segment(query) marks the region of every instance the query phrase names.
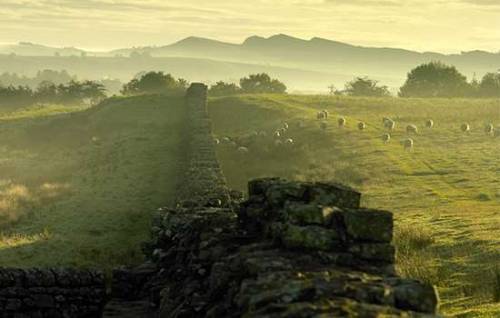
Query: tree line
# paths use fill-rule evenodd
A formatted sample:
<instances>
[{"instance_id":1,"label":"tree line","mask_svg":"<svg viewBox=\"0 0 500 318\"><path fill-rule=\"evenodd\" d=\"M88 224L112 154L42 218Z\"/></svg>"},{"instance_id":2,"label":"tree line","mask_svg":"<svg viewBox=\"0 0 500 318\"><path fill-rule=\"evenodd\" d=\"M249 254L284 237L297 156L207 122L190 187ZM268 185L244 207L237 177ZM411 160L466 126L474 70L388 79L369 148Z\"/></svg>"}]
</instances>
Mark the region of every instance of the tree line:
<instances>
[{"instance_id":1,"label":"tree line","mask_svg":"<svg viewBox=\"0 0 500 318\"><path fill-rule=\"evenodd\" d=\"M492 72L485 74L481 80L474 79L468 82L466 77L457 70L456 67L444 64L440 62L431 62L420 65L413 69L407 74L407 78L403 86L399 89L398 96L405 98L413 97L424 98L450 98L454 97L471 98L496 98L500 97L500 72ZM335 90L331 91L332 94L354 96L371 96L382 97L391 95L387 86L380 85L378 81L364 77L359 77L345 84L344 90Z\"/></svg>"}]
</instances>

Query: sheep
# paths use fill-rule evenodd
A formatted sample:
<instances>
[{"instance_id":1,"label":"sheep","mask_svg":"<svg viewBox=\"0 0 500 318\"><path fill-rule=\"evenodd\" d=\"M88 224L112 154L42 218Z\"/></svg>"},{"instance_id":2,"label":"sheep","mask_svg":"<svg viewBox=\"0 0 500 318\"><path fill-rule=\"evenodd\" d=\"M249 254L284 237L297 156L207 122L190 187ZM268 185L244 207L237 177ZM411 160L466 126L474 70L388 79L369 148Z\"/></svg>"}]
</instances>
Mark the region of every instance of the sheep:
<instances>
[{"instance_id":1,"label":"sheep","mask_svg":"<svg viewBox=\"0 0 500 318\"><path fill-rule=\"evenodd\" d=\"M214 140L213 140L215 145L219 145L220 144L220 140L216 138L214 138Z\"/></svg>"},{"instance_id":2,"label":"sheep","mask_svg":"<svg viewBox=\"0 0 500 318\"><path fill-rule=\"evenodd\" d=\"M320 124L320 128L325 131L326 131L327 127L328 129L328 124L325 122L321 122Z\"/></svg>"},{"instance_id":3,"label":"sheep","mask_svg":"<svg viewBox=\"0 0 500 318\"><path fill-rule=\"evenodd\" d=\"M281 135L280 131L276 130L278 131L275 131L273 135L274 135L275 138L280 138L281 136Z\"/></svg>"},{"instance_id":4,"label":"sheep","mask_svg":"<svg viewBox=\"0 0 500 318\"><path fill-rule=\"evenodd\" d=\"M222 140L223 143L228 144L232 141L231 140L229 137L223 137Z\"/></svg>"},{"instance_id":5,"label":"sheep","mask_svg":"<svg viewBox=\"0 0 500 318\"><path fill-rule=\"evenodd\" d=\"M338 119L338 123L339 127L343 127L345 126L347 122L345 118L344 117L341 117Z\"/></svg>"},{"instance_id":6,"label":"sheep","mask_svg":"<svg viewBox=\"0 0 500 318\"><path fill-rule=\"evenodd\" d=\"M425 124L426 127L429 128L433 128L434 124L434 121L432 119L428 119Z\"/></svg>"},{"instance_id":7,"label":"sheep","mask_svg":"<svg viewBox=\"0 0 500 318\"><path fill-rule=\"evenodd\" d=\"M319 112L318 111L316 116L318 120L320 120L327 119L327 118L324 112L322 111Z\"/></svg>"},{"instance_id":8,"label":"sheep","mask_svg":"<svg viewBox=\"0 0 500 318\"><path fill-rule=\"evenodd\" d=\"M293 139L289 138L285 140L285 145L290 146L294 144L294 143Z\"/></svg>"},{"instance_id":9,"label":"sheep","mask_svg":"<svg viewBox=\"0 0 500 318\"><path fill-rule=\"evenodd\" d=\"M322 111L324 114L325 119L328 119L329 113L327 110L322 110Z\"/></svg>"},{"instance_id":10,"label":"sheep","mask_svg":"<svg viewBox=\"0 0 500 318\"><path fill-rule=\"evenodd\" d=\"M238 153L244 155L242 154L247 154L249 151L247 147L246 147L240 146L242 147L238 147L237 151Z\"/></svg>"},{"instance_id":11,"label":"sheep","mask_svg":"<svg viewBox=\"0 0 500 318\"><path fill-rule=\"evenodd\" d=\"M411 151L413 149L414 143L413 139L409 138L408 138L404 140L403 139L402 143L404 147L405 150L409 150Z\"/></svg>"},{"instance_id":12,"label":"sheep","mask_svg":"<svg viewBox=\"0 0 500 318\"><path fill-rule=\"evenodd\" d=\"M493 134L494 130L494 128L493 124L490 123L486 125L485 128L485 133L487 134L491 134L489 135Z\"/></svg>"},{"instance_id":13,"label":"sheep","mask_svg":"<svg viewBox=\"0 0 500 318\"><path fill-rule=\"evenodd\" d=\"M279 131L281 135L284 135L286 133L287 129L283 128L281 128L276 131Z\"/></svg>"},{"instance_id":14,"label":"sheep","mask_svg":"<svg viewBox=\"0 0 500 318\"><path fill-rule=\"evenodd\" d=\"M288 128L289 130L289 126L288 123L285 122L283 125L283 128L287 130Z\"/></svg>"},{"instance_id":15,"label":"sheep","mask_svg":"<svg viewBox=\"0 0 500 318\"><path fill-rule=\"evenodd\" d=\"M406 127L406 131L408 134L415 133L413 134L418 134L418 127L415 125L411 124Z\"/></svg>"},{"instance_id":16,"label":"sheep","mask_svg":"<svg viewBox=\"0 0 500 318\"><path fill-rule=\"evenodd\" d=\"M358 124L358 128L359 130L363 130L366 129L366 124L363 122L359 122Z\"/></svg>"},{"instance_id":17,"label":"sheep","mask_svg":"<svg viewBox=\"0 0 500 318\"><path fill-rule=\"evenodd\" d=\"M392 119L388 119L384 121L384 127L389 130L392 131L394 130L396 125L395 121L391 120Z\"/></svg>"},{"instance_id":18,"label":"sheep","mask_svg":"<svg viewBox=\"0 0 500 318\"><path fill-rule=\"evenodd\" d=\"M471 132L470 131L470 125L467 123L463 123L460 128L461 128L461 131L465 133Z\"/></svg>"},{"instance_id":19,"label":"sheep","mask_svg":"<svg viewBox=\"0 0 500 318\"><path fill-rule=\"evenodd\" d=\"M384 143L388 143L391 139L391 135L387 133L383 135L382 136L382 140Z\"/></svg>"}]
</instances>

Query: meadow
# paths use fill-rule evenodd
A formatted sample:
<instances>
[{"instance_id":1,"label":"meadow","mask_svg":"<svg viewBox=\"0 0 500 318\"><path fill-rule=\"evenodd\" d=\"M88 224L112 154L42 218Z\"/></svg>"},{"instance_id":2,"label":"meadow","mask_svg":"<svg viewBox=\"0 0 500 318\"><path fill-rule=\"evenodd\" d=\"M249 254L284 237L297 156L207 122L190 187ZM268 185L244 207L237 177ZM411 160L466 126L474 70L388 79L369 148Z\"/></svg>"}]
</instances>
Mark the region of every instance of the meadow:
<instances>
[{"instance_id":1,"label":"meadow","mask_svg":"<svg viewBox=\"0 0 500 318\"><path fill-rule=\"evenodd\" d=\"M487 122L500 126L500 100L442 99L358 98L330 96L260 95L243 95L230 97L210 98L209 109L214 125L215 137L222 141L218 148L218 155L230 187L245 191L247 179L265 176L275 176L303 180L338 180L363 192L363 205L393 211L396 219L395 240L397 251L398 270L403 276L421 279L436 284L441 296L441 312L446 315L461 317L499 317L500 308L500 138L485 134L484 127ZM408 137L404 127L409 124L417 124L420 133L411 136L415 142L413 151L406 151L399 141ZM382 117L390 117L398 123L389 143L384 143L380 137L386 132L382 124ZM280 140L293 139L293 145L276 145L272 133L286 124L290 127ZM321 129L315 114L324 108L330 112L326 130ZM471 133L462 133L459 126L467 121L471 126ZM347 118L347 125L341 128L336 124L339 116ZM434 119L434 128L424 128L426 119ZM367 128L361 132L357 127L359 121L366 122ZM238 146L246 146L248 153L236 151ZM234 143L222 142L228 136Z\"/></svg>"},{"instance_id":2,"label":"meadow","mask_svg":"<svg viewBox=\"0 0 500 318\"><path fill-rule=\"evenodd\" d=\"M140 243L148 238L152 213L158 208L172 203L178 176L184 123L183 99L156 96L129 98L112 98L92 108L73 107L57 105L42 105L19 109L4 109L0 114L0 266L27 267L56 266L96 267L108 270L122 264L132 264L142 261Z\"/></svg>"}]
</instances>

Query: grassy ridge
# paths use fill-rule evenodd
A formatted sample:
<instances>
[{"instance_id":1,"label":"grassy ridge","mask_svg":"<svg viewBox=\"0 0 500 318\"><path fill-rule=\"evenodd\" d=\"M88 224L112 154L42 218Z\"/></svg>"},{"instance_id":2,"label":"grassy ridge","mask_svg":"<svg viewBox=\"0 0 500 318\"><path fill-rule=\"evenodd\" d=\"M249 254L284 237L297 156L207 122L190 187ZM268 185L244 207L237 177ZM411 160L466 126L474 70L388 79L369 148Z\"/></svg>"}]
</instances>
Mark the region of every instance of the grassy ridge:
<instances>
[{"instance_id":1,"label":"grassy ridge","mask_svg":"<svg viewBox=\"0 0 500 318\"><path fill-rule=\"evenodd\" d=\"M182 99L152 96L108 100L105 104L89 109L57 107L32 108L0 115L0 266L18 266L22 267L63 265L70 266L95 266L109 269L119 264L132 263L141 260L139 243L147 237L149 231L151 211L172 201L177 178L177 162L181 153L182 127L184 116Z\"/></svg>"},{"instance_id":2,"label":"grassy ridge","mask_svg":"<svg viewBox=\"0 0 500 318\"><path fill-rule=\"evenodd\" d=\"M209 105L217 137L229 136L248 146L249 154L239 155L232 146L221 145L218 152L227 180L233 188L244 189L247 179L262 176L278 176L306 180L335 179L358 188L364 195L364 205L396 211L396 242L398 246L398 267L403 275L423 279L438 285L442 299L442 311L447 314L469 316L492 317L500 313L500 304L494 300L499 287L495 277L500 258L500 190L498 179L500 174L500 139L484 135L484 124L491 122L500 127L500 100L401 99L391 98L382 99L314 96L247 96L212 98ZM284 138L291 138L296 142L293 147L275 147L270 136L284 121L291 125ZM412 152L405 151L399 141L407 137L404 127L409 123L419 125L420 133L413 137L416 146ZM398 125L390 143L384 144L380 137L384 132L381 119L386 116L396 119ZM325 132L320 129L314 114L322 108L330 111L329 127ZM253 131L265 131L268 136L249 143L247 136ZM467 121L473 129L470 134L461 134L460 125ZM347 117L347 127L337 128L336 120L339 115ZM429 118L435 120L435 128L424 129L424 121ZM367 123L366 131L359 131L356 126L359 120ZM305 127L297 128L297 121L304 121Z\"/></svg>"}]
</instances>

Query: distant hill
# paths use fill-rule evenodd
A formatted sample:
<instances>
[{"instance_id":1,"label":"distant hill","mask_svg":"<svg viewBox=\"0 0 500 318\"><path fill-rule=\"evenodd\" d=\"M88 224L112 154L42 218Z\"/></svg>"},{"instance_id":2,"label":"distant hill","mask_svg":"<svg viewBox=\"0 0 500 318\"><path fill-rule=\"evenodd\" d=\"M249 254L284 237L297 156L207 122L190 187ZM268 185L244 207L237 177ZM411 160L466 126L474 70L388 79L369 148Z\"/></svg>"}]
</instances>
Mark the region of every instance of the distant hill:
<instances>
[{"instance_id":1,"label":"distant hill","mask_svg":"<svg viewBox=\"0 0 500 318\"><path fill-rule=\"evenodd\" d=\"M235 44L197 37L189 37L170 45L149 47L127 48L105 52L86 52L87 56L112 57L127 57L135 54L156 58L184 58L197 59L198 80L212 80L216 74L222 79L227 79L245 69L239 64L253 65L252 69L258 69L269 72L279 69L294 70L298 76L304 72L317 75L317 77L295 78L287 84L293 88L307 90L313 89L324 91L326 86L332 83L338 86L343 86L344 82L356 76L369 76L395 89L402 84L409 70L421 63L437 60L453 65L470 78L475 74L480 78L485 72L500 70L500 54L481 51L463 52L459 54L445 54L430 52L419 52L395 48L364 47L320 38L305 40L281 34L267 38L256 36L249 37L242 44ZM0 53L8 54L9 50L19 55L53 56L57 53L62 56L80 56L84 51L73 48L57 49L39 45L23 43L18 45L0 48ZM211 69L216 60L227 69L234 75L221 77L219 70ZM189 73L189 65L179 70L181 74ZM282 72L276 71L276 75L281 77ZM149 64L154 67L156 62ZM203 59L203 65L198 64ZM180 64L175 64L175 69ZM0 71L4 68L0 65Z\"/></svg>"}]
</instances>

